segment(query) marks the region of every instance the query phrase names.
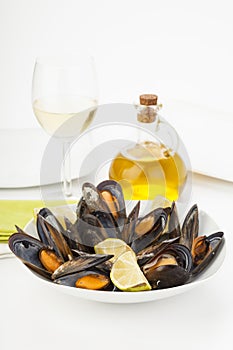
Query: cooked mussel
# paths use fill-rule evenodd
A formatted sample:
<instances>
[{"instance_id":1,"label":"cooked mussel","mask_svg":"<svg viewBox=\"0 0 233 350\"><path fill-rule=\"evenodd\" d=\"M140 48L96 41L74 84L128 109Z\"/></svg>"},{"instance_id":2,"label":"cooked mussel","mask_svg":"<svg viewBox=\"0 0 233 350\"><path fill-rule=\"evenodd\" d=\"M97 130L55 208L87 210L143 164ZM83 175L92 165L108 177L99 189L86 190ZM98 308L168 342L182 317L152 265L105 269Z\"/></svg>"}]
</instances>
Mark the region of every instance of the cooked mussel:
<instances>
[{"instance_id":1,"label":"cooked mussel","mask_svg":"<svg viewBox=\"0 0 233 350\"><path fill-rule=\"evenodd\" d=\"M159 240L149 246L145 248L137 254L137 259L139 266L143 266L144 265L150 260L154 257L156 256L167 247L171 244L177 242L178 242L179 237L176 237L171 239L160 241Z\"/></svg>"},{"instance_id":2,"label":"cooked mussel","mask_svg":"<svg viewBox=\"0 0 233 350\"><path fill-rule=\"evenodd\" d=\"M166 226L167 216L167 215L166 211L162 208L158 208L153 211L144 217L138 220L138 222L136 225L135 230L135 234L133 238L133 240L131 244L131 248L137 253L139 252L150 245L158 239L159 237L163 232Z\"/></svg>"},{"instance_id":3,"label":"cooked mussel","mask_svg":"<svg viewBox=\"0 0 233 350\"><path fill-rule=\"evenodd\" d=\"M203 272L209 267L212 262L214 258L221 250L224 244L224 236L223 232L218 232L208 235L210 236L202 235L199 236L199 214L197 205L195 203L191 208L187 214L183 223L181 233L180 242L189 248L191 252L192 256L193 263L192 270L190 274L190 281L195 278Z\"/></svg>"},{"instance_id":4,"label":"cooked mussel","mask_svg":"<svg viewBox=\"0 0 233 350\"><path fill-rule=\"evenodd\" d=\"M39 255L40 251L45 247L43 243L35 238L25 233L20 229L21 233L16 233L10 236L8 243L9 247L14 254L29 268L46 278L50 279L51 273L45 269L40 260Z\"/></svg>"},{"instance_id":5,"label":"cooked mussel","mask_svg":"<svg viewBox=\"0 0 233 350\"><path fill-rule=\"evenodd\" d=\"M91 289L98 290L105 289L110 285L111 281L109 277L103 274L91 273L89 273L77 279L75 286L78 288Z\"/></svg>"},{"instance_id":6,"label":"cooked mussel","mask_svg":"<svg viewBox=\"0 0 233 350\"><path fill-rule=\"evenodd\" d=\"M52 273L61 265L62 265L63 262L56 254L52 249L45 247L39 251L39 258L41 263L47 271L51 272Z\"/></svg>"},{"instance_id":7,"label":"cooked mussel","mask_svg":"<svg viewBox=\"0 0 233 350\"><path fill-rule=\"evenodd\" d=\"M167 288L181 285L187 282L190 275L190 271L192 267L192 257L189 249L185 246L180 244L175 243L170 245L161 251L154 257L146 263L143 267L143 271L146 277L151 285L153 289Z\"/></svg>"},{"instance_id":8,"label":"cooked mussel","mask_svg":"<svg viewBox=\"0 0 233 350\"><path fill-rule=\"evenodd\" d=\"M100 211L109 212L109 208L102 195L100 192L93 184L89 183L84 183L82 187L83 199L84 200L85 200L86 205L90 213L97 211Z\"/></svg>"},{"instance_id":9,"label":"cooked mussel","mask_svg":"<svg viewBox=\"0 0 233 350\"><path fill-rule=\"evenodd\" d=\"M42 222L44 229L47 233L49 237L49 239L52 243L49 247L57 252L57 254L63 262L67 261L68 260L72 260L73 257L72 252L70 248L61 231L57 228L42 217L38 218Z\"/></svg>"},{"instance_id":10,"label":"cooked mussel","mask_svg":"<svg viewBox=\"0 0 233 350\"><path fill-rule=\"evenodd\" d=\"M121 232L123 228L126 221L126 213L125 202L123 192L121 187L120 184L115 181L111 180L107 180L102 182L98 184L97 188L100 192L109 210L109 211L114 217Z\"/></svg>"},{"instance_id":11,"label":"cooked mussel","mask_svg":"<svg viewBox=\"0 0 233 350\"><path fill-rule=\"evenodd\" d=\"M79 288L97 290L112 290L113 286L110 279L108 275L97 269L90 269L83 271L61 277L53 281L55 282L55 283L68 286Z\"/></svg>"},{"instance_id":12,"label":"cooked mussel","mask_svg":"<svg viewBox=\"0 0 233 350\"><path fill-rule=\"evenodd\" d=\"M224 245L225 240L223 232L217 232L207 236L202 236L198 237L194 240L192 249L193 263L193 268L191 272L190 279L191 280L195 278L201 274L203 272L210 266L214 259L221 251Z\"/></svg>"}]
</instances>

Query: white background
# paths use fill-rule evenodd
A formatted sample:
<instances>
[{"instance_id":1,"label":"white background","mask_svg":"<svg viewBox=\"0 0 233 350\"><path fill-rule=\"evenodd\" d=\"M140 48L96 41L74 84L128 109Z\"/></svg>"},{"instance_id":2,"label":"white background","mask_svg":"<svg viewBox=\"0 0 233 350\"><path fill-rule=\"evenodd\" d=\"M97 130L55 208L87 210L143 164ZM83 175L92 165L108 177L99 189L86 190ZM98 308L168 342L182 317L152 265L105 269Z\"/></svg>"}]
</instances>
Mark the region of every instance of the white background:
<instances>
[{"instance_id":1,"label":"white background","mask_svg":"<svg viewBox=\"0 0 233 350\"><path fill-rule=\"evenodd\" d=\"M0 0L0 41L1 45L0 66L0 100L1 108L0 127L30 127L37 126L31 107L31 82L34 60L37 55L53 51L69 51L78 52L86 48L95 55L99 76L100 102L131 102L141 93L148 91L158 93L161 98L174 98L212 107L217 110L232 112L233 51L232 38L233 29L232 14L232 1L225 0L219 1L200 0L192 1L178 0L126 1L122 0L114 1L100 0L96 1L64 0Z\"/></svg>"}]
</instances>

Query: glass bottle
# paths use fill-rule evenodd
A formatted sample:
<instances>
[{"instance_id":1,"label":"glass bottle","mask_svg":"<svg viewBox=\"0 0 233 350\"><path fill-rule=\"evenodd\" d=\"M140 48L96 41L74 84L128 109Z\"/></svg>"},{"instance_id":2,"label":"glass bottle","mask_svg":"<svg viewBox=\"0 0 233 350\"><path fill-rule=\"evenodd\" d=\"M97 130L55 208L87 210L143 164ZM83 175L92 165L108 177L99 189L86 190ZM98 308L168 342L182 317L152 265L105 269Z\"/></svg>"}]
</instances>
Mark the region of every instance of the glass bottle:
<instances>
[{"instance_id":1,"label":"glass bottle","mask_svg":"<svg viewBox=\"0 0 233 350\"><path fill-rule=\"evenodd\" d=\"M187 172L185 163L178 151L180 139L177 133L173 127L158 114L159 111L162 106L157 104L158 99L156 95L146 94L140 96L140 103L135 105L137 113L135 120L137 131L137 138L136 142L131 142L118 153L111 163L109 171L109 178L120 182L123 189L124 195L127 200L154 200L157 196L161 196L171 201L177 200L184 185L187 177Z\"/></svg>"}]
</instances>

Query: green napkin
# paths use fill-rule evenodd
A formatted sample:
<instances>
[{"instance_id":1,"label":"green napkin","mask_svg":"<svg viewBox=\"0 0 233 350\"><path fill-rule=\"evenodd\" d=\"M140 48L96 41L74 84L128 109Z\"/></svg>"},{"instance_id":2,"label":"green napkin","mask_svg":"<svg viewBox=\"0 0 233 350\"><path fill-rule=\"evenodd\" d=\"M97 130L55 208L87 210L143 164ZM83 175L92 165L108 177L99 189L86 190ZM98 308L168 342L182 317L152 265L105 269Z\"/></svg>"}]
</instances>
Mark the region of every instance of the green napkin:
<instances>
[{"instance_id":1,"label":"green napkin","mask_svg":"<svg viewBox=\"0 0 233 350\"><path fill-rule=\"evenodd\" d=\"M16 225L23 229L26 224L35 216L37 210L45 206L43 201L39 200L0 200L0 242L6 242L12 233L16 232L15 225ZM55 202L51 202L49 208L53 211L52 207L56 208L56 207L62 203L57 201ZM76 203L72 200L65 204ZM63 204L64 206L64 201Z\"/></svg>"}]
</instances>

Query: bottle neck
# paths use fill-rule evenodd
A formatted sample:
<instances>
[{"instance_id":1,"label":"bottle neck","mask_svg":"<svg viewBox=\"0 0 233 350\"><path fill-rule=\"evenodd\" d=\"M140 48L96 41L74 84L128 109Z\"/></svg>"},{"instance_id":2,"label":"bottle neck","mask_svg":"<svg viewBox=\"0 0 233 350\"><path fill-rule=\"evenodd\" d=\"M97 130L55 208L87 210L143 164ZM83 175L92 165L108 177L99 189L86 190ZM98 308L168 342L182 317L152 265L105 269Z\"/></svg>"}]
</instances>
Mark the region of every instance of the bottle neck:
<instances>
[{"instance_id":1,"label":"bottle neck","mask_svg":"<svg viewBox=\"0 0 233 350\"><path fill-rule=\"evenodd\" d=\"M140 105L135 105L135 107L137 111L137 120L138 122L146 124L157 123L159 118L158 116L158 112L161 108L161 105L153 105L147 106L139 104Z\"/></svg>"},{"instance_id":2,"label":"bottle neck","mask_svg":"<svg viewBox=\"0 0 233 350\"><path fill-rule=\"evenodd\" d=\"M143 143L152 142L156 142L155 134L157 130L159 123L160 118L159 117L158 112L161 107L161 105L153 105L147 106L139 104L135 104L135 107L137 111L137 118L138 132L137 143L141 144Z\"/></svg>"}]
</instances>

